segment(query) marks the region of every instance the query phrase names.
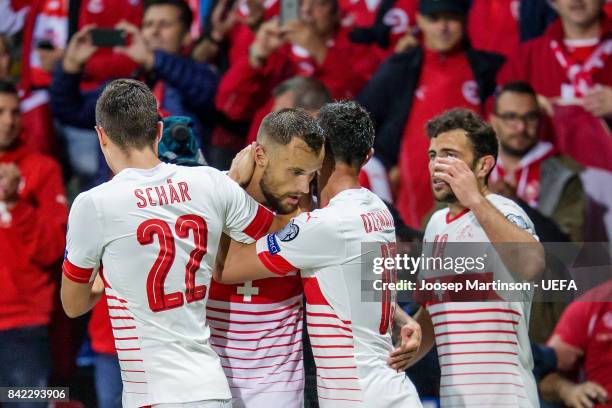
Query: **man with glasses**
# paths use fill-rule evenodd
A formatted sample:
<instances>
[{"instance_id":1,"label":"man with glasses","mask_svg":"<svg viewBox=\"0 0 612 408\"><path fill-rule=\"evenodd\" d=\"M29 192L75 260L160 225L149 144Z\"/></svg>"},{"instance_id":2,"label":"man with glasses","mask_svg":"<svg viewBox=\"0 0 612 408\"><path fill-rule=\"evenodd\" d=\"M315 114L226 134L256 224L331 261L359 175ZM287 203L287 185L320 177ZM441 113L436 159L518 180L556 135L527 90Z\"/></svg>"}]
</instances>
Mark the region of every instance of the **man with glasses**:
<instances>
[{"instance_id":1,"label":"man with glasses","mask_svg":"<svg viewBox=\"0 0 612 408\"><path fill-rule=\"evenodd\" d=\"M500 146L498 162L491 175L491 186L500 194L521 199L547 217L551 218L572 240L579 241L583 235L584 209L585 202L582 184L579 177L579 165L568 157L559 155L551 143L539 139L540 115L536 95L532 87L527 82L513 82L505 84L496 98L494 112L489 119L498 137Z\"/></svg>"}]
</instances>

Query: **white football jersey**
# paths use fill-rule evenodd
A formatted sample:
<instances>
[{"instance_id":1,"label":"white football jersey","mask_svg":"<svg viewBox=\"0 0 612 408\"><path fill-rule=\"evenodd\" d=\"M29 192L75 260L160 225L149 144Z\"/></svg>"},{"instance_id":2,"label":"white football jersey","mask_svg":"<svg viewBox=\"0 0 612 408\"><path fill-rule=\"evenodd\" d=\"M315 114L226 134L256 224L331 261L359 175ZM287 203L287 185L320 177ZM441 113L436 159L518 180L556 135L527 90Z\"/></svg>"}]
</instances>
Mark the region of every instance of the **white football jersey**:
<instances>
[{"instance_id":1,"label":"white football jersey","mask_svg":"<svg viewBox=\"0 0 612 408\"><path fill-rule=\"evenodd\" d=\"M295 272L286 277L275 277L256 280L234 285L227 285L212 281L210 289L210 296L207 303L207 317L211 330L211 345L220 358L232 392L232 407L237 408L269 408L277 406L285 408L303 408L304 382L302 333L303 329L303 290L299 273Z\"/></svg>"},{"instance_id":2,"label":"white football jersey","mask_svg":"<svg viewBox=\"0 0 612 408\"><path fill-rule=\"evenodd\" d=\"M110 316L123 382L123 407L138 407L167 403L177 403L230 398L231 394L218 357L210 346L210 330L206 320L205 304L219 242L222 232L241 242L250 242L266 233L274 216L247 195L245 191L225 175L210 167L184 167L162 163L151 169L125 169L108 182L79 195L75 201L70 212L64 275L79 283L91 282L99 271L105 282Z\"/></svg>"},{"instance_id":3,"label":"white football jersey","mask_svg":"<svg viewBox=\"0 0 612 408\"><path fill-rule=\"evenodd\" d=\"M532 408L539 407L536 383L532 373L533 361L528 333L531 301L517 302L498 300L476 302L472 301L447 301L470 293L465 290L460 294L444 291L438 292L424 303L432 319L441 372L440 395L441 407L487 407L500 406ZM451 219L448 208L435 212L426 228L424 239L426 252L425 256L450 257L463 257L477 254L481 250L490 250L497 260L489 259L486 263L496 269L477 274L469 273L470 279L489 281L496 279L510 281L510 274L494 251L486 234L471 211L466 210ZM491 194L486 197L505 217L516 225L530 232L537 239L534 226L523 210L514 202L501 196ZM430 281L456 281L467 276L458 272L432 277L430 271L420 272L423 279ZM494 299L504 299L503 293L493 293ZM464 246L446 243L471 243Z\"/></svg>"},{"instance_id":4,"label":"white football jersey","mask_svg":"<svg viewBox=\"0 0 612 408\"><path fill-rule=\"evenodd\" d=\"M273 272L283 275L299 269L304 280L307 326L317 369L317 389L320 407L422 407L413 385L404 373L398 373L387 365L386 360L393 347L390 333L395 294L387 293L386 302L375 303L362 301L362 243L379 243L383 252L395 244L395 231L392 217L384 203L369 190L363 188L345 190L335 196L325 208L302 214L294 219L282 230L258 240L257 251L262 262Z\"/></svg>"}]
</instances>

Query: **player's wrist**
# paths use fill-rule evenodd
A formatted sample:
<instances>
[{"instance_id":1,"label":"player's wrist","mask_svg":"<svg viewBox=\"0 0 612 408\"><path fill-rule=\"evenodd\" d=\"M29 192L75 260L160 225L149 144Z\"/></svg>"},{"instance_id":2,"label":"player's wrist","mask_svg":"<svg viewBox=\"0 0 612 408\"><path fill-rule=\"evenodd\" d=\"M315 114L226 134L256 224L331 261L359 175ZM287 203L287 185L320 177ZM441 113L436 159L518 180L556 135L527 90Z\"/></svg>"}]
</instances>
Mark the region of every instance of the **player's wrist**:
<instances>
[{"instance_id":1,"label":"player's wrist","mask_svg":"<svg viewBox=\"0 0 612 408\"><path fill-rule=\"evenodd\" d=\"M474 212L477 212L485 208L487 204L487 200L486 199L483 195L479 193L475 193L475 194L467 199L464 204L466 208L468 208Z\"/></svg>"}]
</instances>

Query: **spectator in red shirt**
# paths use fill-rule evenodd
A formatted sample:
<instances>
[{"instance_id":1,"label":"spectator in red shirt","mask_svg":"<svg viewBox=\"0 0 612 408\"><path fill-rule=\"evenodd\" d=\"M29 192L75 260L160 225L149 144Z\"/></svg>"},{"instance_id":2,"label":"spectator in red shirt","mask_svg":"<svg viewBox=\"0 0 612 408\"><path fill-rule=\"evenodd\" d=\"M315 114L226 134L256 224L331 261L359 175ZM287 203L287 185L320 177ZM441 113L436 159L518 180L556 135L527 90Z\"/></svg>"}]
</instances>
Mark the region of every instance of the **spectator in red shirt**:
<instances>
[{"instance_id":1,"label":"spectator in red shirt","mask_svg":"<svg viewBox=\"0 0 612 408\"><path fill-rule=\"evenodd\" d=\"M558 372L549 375L542 380L540 387L543 397L548 400L560 400L569 408L612 408L612 394L612 279L605 283L590 290L567 307L557 325L548 345L556 350L558 361ZM584 374L584 382L576 381L579 370Z\"/></svg>"},{"instance_id":2,"label":"spectator in red shirt","mask_svg":"<svg viewBox=\"0 0 612 408\"><path fill-rule=\"evenodd\" d=\"M521 0L473 0L468 21L468 32L474 48L499 53L507 57L513 55L520 44L519 19Z\"/></svg>"},{"instance_id":3,"label":"spectator in red shirt","mask_svg":"<svg viewBox=\"0 0 612 408\"><path fill-rule=\"evenodd\" d=\"M157 98L161 115L189 116L193 122L201 146L205 137L205 123L201 119L201 113L212 107L214 95L219 76L208 64L198 63L183 55L191 41L189 31L193 14L184 0L156 0L147 2L141 30L125 21L116 26L128 32L130 39L126 47L118 48L119 53L126 55L139 66L147 84L151 87ZM103 87L84 92L80 88L84 65L96 50L89 33L91 26L86 26L76 33L70 41L61 64L57 64L51 89L51 101L56 118L64 124L80 128L81 138L70 139L68 146L69 155L73 166L85 170L78 172L86 182L81 188L86 188L104 181L106 174L98 172L98 163L101 158L96 134L92 130L95 124L95 103ZM106 163L102 168L106 170Z\"/></svg>"},{"instance_id":4,"label":"spectator in red shirt","mask_svg":"<svg viewBox=\"0 0 612 408\"><path fill-rule=\"evenodd\" d=\"M424 132L426 122L433 117L454 107L464 107L485 115L485 103L495 90L495 77L503 62L503 56L471 49L467 40L465 30L470 1L453 0L421 0L417 22L423 34L423 45L395 55L386 60L358 97L359 101L372 115L377 127L375 146L376 155L390 172L391 185L397 187L395 205L406 224L420 230L425 217L434 207L428 174L422 170L427 167L429 141Z\"/></svg>"},{"instance_id":5,"label":"spectator in red shirt","mask_svg":"<svg viewBox=\"0 0 612 408\"><path fill-rule=\"evenodd\" d=\"M555 0L552 4L560 18L550 26L544 35L522 45L515 56L510 59L500 74L500 82L515 80L524 80L530 83L541 97L541 102L551 115L554 129L552 142L562 154L566 154L588 167L582 176L585 189L590 201L605 212L604 221L607 228L607 236L592 236L592 228L587 227L587 240L608 240L612 233L612 191L608 187L612 182L612 135L609 130L612 125L612 21L604 15L604 0L586 0L579 2L571 0ZM590 211L587 216L587 225L603 224L600 219L595 219ZM589 203L588 208L594 207Z\"/></svg>"},{"instance_id":6,"label":"spectator in red shirt","mask_svg":"<svg viewBox=\"0 0 612 408\"><path fill-rule=\"evenodd\" d=\"M23 387L46 387L50 368L50 358L48 328L55 290L55 280L53 273L64 251L67 210L60 167L54 160L39 153L30 151L20 139L21 121L17 91L13 85L0 80L0 253L2 257L0 264L0 280L2 284L0 303L0 386Z\"/></svg>"},{"instance_id":7,"label":"spectator in red shirt","mask_svg":"<svg viewBox=\"0 0 612 408\"><path fill-rule=\"evenodd\" d=\"M348 30L340 26L337 0L305 0L301 3L299 20L288 22L283 28L277 19L271 19L261 25L249 50L239 57L231 66L220 83L216 99L216 108L233 121L249 121L255 118L251 128L256 130L259 125L258 121L271 111L273 102L272 89L286 79L296 76L311 76L322 82L329 90L333 98L353 98L368 79L378 62L370 53L371 47L353 44L348 38Z\"/></svg>"}]
</instances>

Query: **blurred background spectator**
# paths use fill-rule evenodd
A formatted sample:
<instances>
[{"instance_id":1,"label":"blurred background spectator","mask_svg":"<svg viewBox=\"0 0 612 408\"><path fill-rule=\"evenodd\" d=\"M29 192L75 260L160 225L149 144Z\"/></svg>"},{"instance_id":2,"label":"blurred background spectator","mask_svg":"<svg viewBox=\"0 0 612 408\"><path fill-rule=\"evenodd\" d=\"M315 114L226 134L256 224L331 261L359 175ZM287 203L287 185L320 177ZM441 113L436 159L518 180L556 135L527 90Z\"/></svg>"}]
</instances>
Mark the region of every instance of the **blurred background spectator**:
<instances>
[{"instance_id":1,"label":"blurred background spectator","mask_svg":"<svg viewBox=\"0 0 612 408\"><path fill-rule=\"evenodd\" d=\"M12 62L11 49L8 37L5 35L0 34L0 80L7 80L9 79L11 64Z\"/></svg>"},{"instance_id":2,"label":"blurred background spectator","mask_svg":"<svg viewBox=\"0 0 612 408\"><path fill-rule=\"evenodd\" d=\"M555 222L563 232L577 242L582 241L583 236L585 201L582 185L579 175L581 167L569 157L560 155L550 142L539 140L539 134L541 114L537 101L537 94L527 82L512 82L503 86L497 96L493 112L490 117L491 124L495 130L500 143L499 157L490 179L490 187L492 191L517 200L521 200Z\"/></svg>"},{"instance_id":3,"label":"blurred background spectator","mask_svg":"<svg viewBox=\"0 0 612 408\"><path fill-rule=\"evenodd\" d=\"M573 408L612 407L612 347L612 305L610 301L612 294L612 279L586 293L568 306L558 322L554 332L548 343L556 352L558 361L558 371L545 377L540 386L544 399L563 402L565 406Z\"/></svg>"},{"instance_id":4,"label":"blurred background spectator","mask_svg":"<svg viewBox=\"0 0 612 408\"><path fill-rule=\"evenodd\" d=\"M549 136L560 153L568 155L589 168L582 175L585 190L589 198L588 210L586 222L590 225L602 224L599 212L605 212L604 219L608 236L612 231L612 192L608 187L612 182L612 140L610 133L612 106L612 24L605 13L603 0L586 0L579 2L568 0L555 0L550 3L559 15L559 19L550 25L543 35L523 44L509 61L500 75L500 81L523 80L529 82L540 96L540 102L551 117L554 130ZM598 233L597 228L587 228L586 240L608 240L607 236Z\"/></svg>"},{"instance_id":5,"label":"blurred background spectator","mask_svg":"<svg viewBox=\"0 0 612 408\"><path fill-rule=\"evenodd\" d=\"M203 147L206 143L207 132L201 120L206 110L211 107L218 79L217 75L208 64L196 62L185 56L191 43L189 32L192 21L191 11L186 3L181 0L154 0L146 4L141 29L125 21L118 23L115 28L125 31L128 36L129 45L117 48L118 52L127 56L138 67L133 76L142 78L153 90L159 102L160 116L176 115L189 116L193 121L199 142ZM81 177L89 180L83 184L83 188L105 181L106 171L100 172L100 168L106 170L97 147L97 136L91 130L95 124L95 103L104 86L87 91L82 89L83 68L98 49L92 40L92 26L85 26L75 34L69 43L61 64L57 65L51 90L53 111L60 122L75 129L66 132L68 153L74 168L80 170Z\"/></svg>"},{"instance_id":6,"label":"blurred background spectator","mask_svg":"<svg viewBox=\"0 0 612 408\"><path fill-rule=\"evenodd\" d=\"M2 256L0 267L0 277L3 283L0 305L0 386L43 387L47 385L51 371L50 344L48 328L54 302L56 280L59 276L58 262L64 252L67 215L67 205L60 167L53 159L29 149L21 137L21 116L17 91L11 83L0 80L0 252Z\"/></svg>"}]
</instances>

